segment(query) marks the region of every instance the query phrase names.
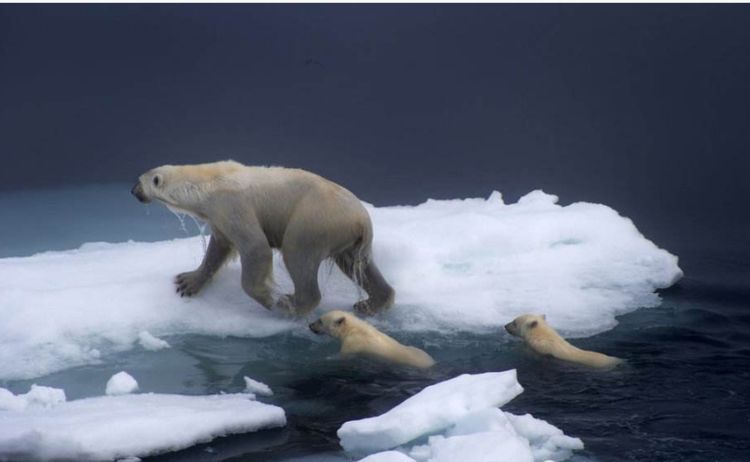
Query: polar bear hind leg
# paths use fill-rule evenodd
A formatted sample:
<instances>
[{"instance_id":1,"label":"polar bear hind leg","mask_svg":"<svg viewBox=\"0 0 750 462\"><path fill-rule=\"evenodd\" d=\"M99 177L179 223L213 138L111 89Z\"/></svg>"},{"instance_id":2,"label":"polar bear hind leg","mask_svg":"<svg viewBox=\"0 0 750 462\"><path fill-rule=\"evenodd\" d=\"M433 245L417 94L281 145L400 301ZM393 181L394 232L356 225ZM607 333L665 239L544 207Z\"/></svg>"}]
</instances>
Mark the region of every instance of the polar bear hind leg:
<instances>
[{"instance_id":1,"label":"polar bear hind leg","mask_svg":"<svg viewBox=\"0 0 750 462\"><path fill-rule=\"evenodd\" d=\"M343 252L335 257L334 260L343 273L364 289L369 298L360 301L354 304L354 310L361 315L371 316L387 309L394 303L395 291L386 281L369 254L369 251L363 252L361 248L356 247Z\"/></svg>"}]
</instances>

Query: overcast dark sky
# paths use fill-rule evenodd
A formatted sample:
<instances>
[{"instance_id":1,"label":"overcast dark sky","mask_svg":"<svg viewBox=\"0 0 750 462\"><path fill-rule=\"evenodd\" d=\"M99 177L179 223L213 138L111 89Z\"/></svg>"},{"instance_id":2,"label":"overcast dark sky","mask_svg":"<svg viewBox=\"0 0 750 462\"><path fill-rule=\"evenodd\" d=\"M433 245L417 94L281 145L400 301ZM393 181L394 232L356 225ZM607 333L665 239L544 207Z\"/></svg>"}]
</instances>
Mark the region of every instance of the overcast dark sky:
<instances>
[{"instance_id":1,"label":"overcast dark sky","mask_svg":"<svg viewBox=\"0 0 750 462\"><path fill-rule=\"evenodd\" d=\"M705 222L720 217L730 224L748 214L750 137L750 8L746 5L520 5L221 5L0 5L0 189L52 187L91 182L132 181L144 170L165 163L189 163L229 158L249 163L305 167L344 184L365 200L378 204L415 203L427 198L485 196L496 188L509 200L538 187L561 196L563 202L582 200L607 203L647 227L660 222Z\"/></svg>"}]
</instances>

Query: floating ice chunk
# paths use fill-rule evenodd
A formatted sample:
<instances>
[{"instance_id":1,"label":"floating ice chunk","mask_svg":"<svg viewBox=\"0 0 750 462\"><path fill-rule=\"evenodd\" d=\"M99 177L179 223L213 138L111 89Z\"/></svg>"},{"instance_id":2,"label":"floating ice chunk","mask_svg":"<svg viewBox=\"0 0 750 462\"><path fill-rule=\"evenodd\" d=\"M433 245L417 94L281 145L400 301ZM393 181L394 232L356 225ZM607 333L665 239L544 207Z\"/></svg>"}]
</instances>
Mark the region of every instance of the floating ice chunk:
<instances>
[{"instance_id":1,"label":"floating ice chunk","mask_svg":"<svg viewBox=\"0 0 750 462\"><path fill-rule=\"evenodd\" d=\"M563 434L561 430L543 420L535 418L529 414L519 416L508 413L505 413L517 434L529 441L535 461L539 462L549 460L564 460L571 456L572 451L583 449L583 444L581 440L577 438L573 438Z\"/></svg>"},{"instance_id":2,"label":"floating ice chunk","mask_svg":"<svg viewBox=\"0 0 750 462\"><path fill-rule=\"evenodd\" d=\"M365 457L357 462L417 462L409 456L397 451L385 451L378 453Z\"/></svg>"},{"instance_id":3,"label":"floating ice chunk","mask_svg":"<svg viewBox=\"0 0 750 462\"><path fill-rule=\"evenodd\" d=\"M405 453L415 462L450 462L460 460L476 462L542 462L548 460L562 461L570 457L573 450L582 449L584 444L578 439L566 436L557 428L530 415L516 416L495 408L516 396L520 390L514 370L501 373L492 373L473 376L465 375L428 387L381 416L345 423L339 431L342 446L349 452L366 453L399 446L396 451L389 451L373 454L374 460L384 460ZM502 375L502 383L496 383L495 389L488 387L485 378ZM497 394L497 389L505 391L505 399L490 398L491 394ZM423 439L428 436L426 444L420 444L407 448L407 444ZM454 410L443 413L433 410L444 407ZM434 419L434 424L426 424L421 419ZM416 422L416 429L412 429L412 422Z\"/></svg>"},{"instance_id":4,"label":"floating ice chunk","mask_svg":"<svg viewBox=\"0 0 750 462\"><path fill-rule=\"evenodd\" d=\"M261 382L255 380L249 377L245 376L244 379L246 386L246 391L255 394L263 396L272 396L273 392L269 386Z\"/></svg>"},{"instance_id":5,"label":"floating ice chunk","mask_svg":"<svg viewBox=\"0 0 750 462\"><path fill-rule=\"evenodd\" d=\"M132 457L141 457L181 449L225 435L256 431L261 429L284 426L286 422L284 411L280 408L251 400L244 394L228 394L205 396L190 396L163 394L136 394L134 395L108 396L57 403L51 407L28 407L24 409L0 411L0 460L109 460Z\"/></svg>"},{"instance_id":6,"label":"floating ice chunk","mask_svg":"<svg viewBox=\"0 0 750 462\"><path fill-rule=\"evenodd\" d=\"M50 387L40 386L34 384L30 386L30 391L25 394L19 395L15 395L5 388L0 388L0 411L21 411L28 408L49 408L66 401L64 390Z\"/></svg>"},{"instance_id":7,"label":"floating ice chunk","mask_svg":"<svg viewBox=\"0 0 750 462\"><path fill-rule=\"evenodd\" d=\"M122 371L114 375L107 381L105 395L121 395L133 393L138 390L138 384L136 380L126 372Z\"/></svg>"},{"instance_id":8,"label":"floating ice chunk","mask_svg":"<svg viewBox=\"0 0 750 462\"><path fill-rule=\"evenodd\" d=\"M584 203L561 206L555 197L536 190L514 204L506 205L498 192L486 199L430 200L417 206L368 207L375 227L374 256L383 274L397 292L396 304L380 322L389 330L457 330L502 332L502 326L521 313L544 312L552 325L566 336L590 335L615 326L615 315L660 303L655 289L670 286L682 275L676 257L660 249L640 234L631 221L605 205ZM0 380L28 379L75 366L100 362L103 356L132 348L145 330L166 335L193 334L225 336L263 337L301 328L298 321L281 318L252 301L241 289L239 261L230 261L198 295L189 299L176 296L172 279L174 275L199 266L203 253L199 237L152 243L86 244L77 250L43 253L29 257L0 259L0 306L4 308L0 332ZM362 295L334 265L323 265L319 275L323 296L321 305L335 309L347 309ZM294 291L281 259L274 255L274 274L281 293Z\"/></svg>"},{"instance_id":9,"label":"floating ice chunk","mask_svg":"<svg viewBox=\"0 0 750 462\"><path fill-rule=\"evenodd\" d=\"M523 391L516 379L516 370L502 372L471 375L465 374L437 384L429 386L384 414L378 416L344 423L337 432L343 448L348 451L369 453L397 447L425 435L436 433L449 427L467 415L480 410L502 406Z\"/></svg>"},{"instance_id":10,"label":"floating ice chunk","mask_svg":"<svg viewBox=\"0 0 750 462\"><path fill-rule=\"evenodd\" d=\"M155 351L167 348L170 348L170 344L166 341L162 339L158 338L154 336L149 332L144 330L139 333L139 343L145 350Z\"/></svg>"}]
</instances>

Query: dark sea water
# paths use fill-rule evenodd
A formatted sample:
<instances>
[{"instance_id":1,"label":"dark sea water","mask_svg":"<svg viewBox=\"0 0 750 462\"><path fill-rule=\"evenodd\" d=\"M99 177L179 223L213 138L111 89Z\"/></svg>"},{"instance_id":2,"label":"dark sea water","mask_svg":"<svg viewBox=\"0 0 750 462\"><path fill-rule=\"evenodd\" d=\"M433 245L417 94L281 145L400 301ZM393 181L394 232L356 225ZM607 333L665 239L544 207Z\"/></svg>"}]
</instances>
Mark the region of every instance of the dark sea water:
<instances>
[{"instance_id":1,"label":"dark sea water","mask_svg":"<svg viewBox=\"0 0 750 462\"><path fill-rule=\"evenodd\" d=\"M525 391L502 409L518 414L531 413L584 440L585 450L577 453L573 460L618 461L750 461L750 333L750 288L711 285L688 276L676 287L662 294L664 301L659 308L643 309L620 317L618 327L602 334L574 341L576 345L628 359L626 365L610 372L594 371L541 358L499 334L495 336L416 337L403 339L429 350L440 364L428 374L380 369L373 365L363 365L309 362L314 353L295 358L279 359L272 353L274 368L260 375L277 393L272 402L285 407L290 422L286 429L231 438L154 459L161 461L194 460L283 461L316 454L323 460L337 460L339 448L336 430L344 421L382 413L428 385L466 372L475 373L516 368ZM210 359L207 388L221 389L228 379L239 391L243 373L268 369L261 352L275 349L269 342L236 339L223 342L204 338L186 339L181 349L187 354ZM309 348L306 343L290 336L273 341L291 344L280 348ZM221 376L219 364L238 373ZM333 353L333 345L315 347ZM728 263L719 259L713 262L718 268ZM251 351L260 357L248 361Z\"/></svg>"},{"instance_id":2,"label":"dark sea water","mask_svg":"<svg viewBox=\"0 0 750 462\"><path fill-rule=\"evenodd\" d=\"M289 421L286 428L215 440L183 451L147 459L157 461L325 461L348 460L339 447L336 431L344 421L381 414L428 385L462 374L515 369L525 392L502 408L516 414L530 413L583 440L586 449L575 454L573 461L750 461L750 251L719 246L692 246L684 241L679 249L666 248L679 256L685 276L676 286L662 292L663 303L658 307L638 310L619 317L615 329L590 337L572 340L578 346L627 359L626 364L612 371L595 371L538 357L502 331L492 335L460 334L423 334L395 335L400 340L425 349L437 359L438 366L427 372L403 370L367 362L330 359L338 345L303 331L260 339L190 336L166 337L173 348L156 352L131 350L99 365L79 367L32 380L1 384L16 392L25 391L32 382L64 388L69 399L101 394L101 384L115 372L125 370L137 377L142 391L196 394L242 391L245 374L270 385L275 394L264 401L284 407ZM105 205L99 208L89 196L122 193L120 186L106 186L64 194L53 191L5 195L0 200L3 216L23 225L12 227L0 224L0 256L27 255L41 250L72 248L86 241L158 240L183 235L178 221L162 208L150 207L147 213L129 203L115 213ZM58 224L54 230L42 227L52 215ZM84 217L97 216L87 226Z\"/></svg>"}]
</instances>

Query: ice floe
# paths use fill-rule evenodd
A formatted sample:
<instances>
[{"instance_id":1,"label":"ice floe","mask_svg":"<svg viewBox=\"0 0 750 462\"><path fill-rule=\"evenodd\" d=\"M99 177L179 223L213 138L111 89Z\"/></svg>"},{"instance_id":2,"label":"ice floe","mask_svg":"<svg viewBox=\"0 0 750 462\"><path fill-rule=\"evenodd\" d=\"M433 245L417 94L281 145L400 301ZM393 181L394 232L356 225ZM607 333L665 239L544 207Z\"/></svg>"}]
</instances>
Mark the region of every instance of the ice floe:
<instances>
[{"instance_id":1,"label":"ice floe","mask_svg":"<svg viewBox=\"0 0 750 462\"><path fill-rule=\"evenodd\" d=\"M386 413L377 417L346 422L337 433L345 450L358 452L370 452L397 447L420 437L440 431L456 423L469 414L486 409L502 406L523 391L516 379L515 370L499 373L487 373L474 375L464 374L449 380L427 387Z\"/></svg>"},{"instance_id":2,"label":"ice floe","mask_svg":"<svg viewBox=\"0 0 750 462\"><path fill-rule=\"evenodd\" d=\"M654 290L669 286L682 276L675 257L643 237L629 220L603 204L580 203L560 206L556 197L537 190L506 206L498 192L485 199L429 201L417 206L369 207L375 230L374 253L376 261L397 292L396 306L377 322L392 330L478 331L502 334L502 325L524 312L546 313L549 323L566 335L589 335L615 326L615 316L637 308L657 305L660 299ZM173 276L198 266L204 253L200 237L150 243L86 244L75 250L0 259L0 305L3 309L3 321L0 325L0 379L12 380L37 377L71 367L100 362L104 356L140 345L148 350L163 346L149 332L165 335L195 334L263 337L298 329L305 332L305 323L280 317L256 304L241 290L239 262L230 262L198 296L182 299L174 293ZM348 309L362 295L332 264L324 264L319 275L323 293L322 309ZM275 273L279 292L291 292L291 284L279 257L275 255Z\"/></svg>"},{"instance_id":3,"label":"ice floe","mask_svg":"<svg viewBox=\"0 0 750 462\"><path fill-rule=\"evenodd\" d=\"M273 392L269 386L261 382L255 380L249 377L245 376L244 381L246 386L245 390L250 393L259 395L264 396L272 396Z\"/></svg>"},{"instance_id":4,"label":"ice floe","mask_svg":"<svg viewBox=\"0 0 750 462\"><path fill-rule=\"evenodd\" d=\"M140 345L145 349L151 351L156 351L167 348L170 348L170 344L166 341L157 337L153 336L150 332L146 331L141 331L138 336L138 340Z\"/></svg>"},{"instance_id":5,"label":"ice floe","mask_svg":"<svg viewBox=\"0 0 750 462\"><path fill-rule=\"evenodd\" d=\"M341 445L347 451L354 454L372 454L363 460L371 461L384 461L449 462L459 460L469 460L473 462L539 462L549 460L565 460L576 450L584 448L581 440L564 435L561 430L546 422L528 415L518 416L497 409L523 391L517 381L515 370L500 373L467 374L427 387L387 412L379 416L344 423L338 431Z\"/></svg>"},{"instance_id":6,"label":"ice floe","mask_svg":"<svg viewBox=\"0 0 750 462\"><path fill-rule=\"evenodd\" d=\"M106 395L120 395L132 393L138 391L138 383L134 378L125 371L114 374L107 382L105 392Z\"/></svg>"},{"instance_id":7,"label":"ice floe","mask_svg":"<svg viewBox=\"0 0 750 462\"><path fill-rule=\"evenodd\" d=\"M205 396L192 396L165 394L133 394L88 398L66 402L64 392L53 388L33 386L28 394L16 395L0 387L0 460L109 460L140 457L186 448L222 436L284 426L287 422L282 408L254 401L248 394L224 394Z\"/></svg>"}]
</instances>

